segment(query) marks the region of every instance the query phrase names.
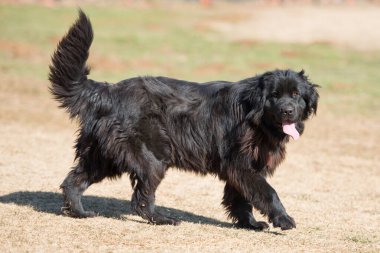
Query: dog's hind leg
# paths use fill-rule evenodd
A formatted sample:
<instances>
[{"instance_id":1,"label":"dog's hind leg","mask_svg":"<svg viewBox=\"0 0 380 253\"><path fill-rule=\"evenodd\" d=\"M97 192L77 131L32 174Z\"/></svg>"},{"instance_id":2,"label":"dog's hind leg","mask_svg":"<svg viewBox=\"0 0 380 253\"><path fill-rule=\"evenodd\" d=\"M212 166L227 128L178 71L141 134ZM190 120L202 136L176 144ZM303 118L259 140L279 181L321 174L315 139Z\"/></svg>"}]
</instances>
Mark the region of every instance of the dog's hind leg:
<instances>
[{"instance_id":1,"label":"dog's hind leg","mask_svg":"<svg viewBox=\"0 0 380 253\"><path fill-rule=\"evenodd\" d=\"M252 213L253 205L240 194L234 187L227 183L226 184L224 190L224 194L222 203L225 207L229 218L230 218L235 222L237 227L242 228L251 229L259 231L263 230L268 228L269 226L266 222L256 221Z\"/></svg>"},{"instance_id":2,"label":"dog's hind leg","mask_svg":"<svg viewBox=\"0 0 380 253\"><path fill-rule=\"evenodd\" d=\"M154 159L149 162L145 158L145 162L148 162L149 166L145 166L143 170L135 170L130 176L132 184L134 191L131 202L132 210L144 219L148 220L149 223L157 225L177 225L181 222L178 220L173 218L167 217L159 213L155 208L155 193L158 186L164 177L166 172L166 166L160 162Z\"/></svg>"},{"instance_id":3,"label":"dog's hind leg","mask_svg":"<svg viewBox=\"0 0 380 253\"><path fill-rule=\"evenodd\" d=\"M60 187L62 189L64 197L64 205L61 210L67 215L74 217L81 218L91 217L95 216L95 213L91 211L85 211L82 205L81 201L81 197L83 193L89 186L92 182L89 182L87 172L82 170L79 165L69 172L69 173L63 182Z\"/></svg>"},{"instance_id":4,"label":"dog's hind leg","mask_svg":"<svg viewBox=\"0 0 380 253\"><path fill-rule=\"evenodd\" d=\"M134 191L132 199L132 209L140 216L144 219L148 220L149 224L160 225L177 225L181 222L175 218L167 217L159 213L155 208L155 197L152 189L147 190L147 187L142 182L138 182Z\"/></svg>"},{"instance_id":5,"label":"dog's hind leg","mask_svg":"<svg viewBox=\"0 0 380 253\"><path fill-rule=\"evenodd\" d=\"M153 181L151 176L144 178L138 179L135 185L131 203L133 212L135 212L144 219L148 220L149 223L157 225L177 225L181 222L175 218L167 217L159 213L155 208L155 192L162 178L160 178L158 182L156 177Z\"/></svg>"}]
</instances>

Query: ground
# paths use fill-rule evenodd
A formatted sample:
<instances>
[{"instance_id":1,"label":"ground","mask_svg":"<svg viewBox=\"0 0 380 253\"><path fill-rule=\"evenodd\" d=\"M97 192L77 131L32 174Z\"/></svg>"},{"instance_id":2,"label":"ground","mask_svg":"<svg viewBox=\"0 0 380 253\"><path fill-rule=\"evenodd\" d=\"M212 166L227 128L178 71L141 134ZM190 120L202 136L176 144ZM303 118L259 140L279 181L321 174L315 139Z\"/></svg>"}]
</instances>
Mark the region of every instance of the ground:
<instances>
[{"instance_id":1,"label":"ground","mask_svg":"<svg viewBox=\"0 0 380 253\"><path fill-rule=\"evenodd\" d=\"M116 181L105 181L90 187L83 198L85 208L96 211L99 215L90 219L74 219L61 215L62 195L58 187L73 164L73 142L75 138L76 125L49 95L47 77L49 59L56 43L75 18L75 7L56 7L0 5L0 252L177 252L380 252L380 172L378 167L380 150L380 115L379 60L378 43L360 44L363 39L355 35L355 25L346 26L340 37L338 26L345 21L350 22L354 11L360 18L360 26L367 27L377 26L370 17L380 12L380 8L363 6L343 12L342 7L268 9L268 7L252 5L218 5L206 10L193 5L177 4L169 7L142 5L115 7L84 6L93 21L95 29L95 39L90 58L93 79L115 81L132 75L153 74L167 75L185 79L205 81L215 79L235 80L277 67L304 68L313 81L321 85L321 101L317 115L307 122L306 131L300 140L289 142L286 160L269 180L278 193L289 214L295 218L298 228L285 232L272 227L266 233L233 228L220 205L224 184L211 176L203 177L171 169L157 191L157 206L162 212L184 220L180 226L152 226L131 213L129 202L132 192L127 175ZM294 14L302 10L314 17L306 21L321 30L321 20L335 12L339 17L339 22L330 23L325 37L305 40L302 35L308 36L307 28L290 41L282 41L279 36L263 37L248 32L259 24L260 29L277 27L273 21L267 23L268 15L281 13L283 26L294 26ZM257 12L248 12L246 7L257 8ZM254 211L259 220L267 219ZM376 30L369 36L376 36Z\"/></svg>"}]
</instances>

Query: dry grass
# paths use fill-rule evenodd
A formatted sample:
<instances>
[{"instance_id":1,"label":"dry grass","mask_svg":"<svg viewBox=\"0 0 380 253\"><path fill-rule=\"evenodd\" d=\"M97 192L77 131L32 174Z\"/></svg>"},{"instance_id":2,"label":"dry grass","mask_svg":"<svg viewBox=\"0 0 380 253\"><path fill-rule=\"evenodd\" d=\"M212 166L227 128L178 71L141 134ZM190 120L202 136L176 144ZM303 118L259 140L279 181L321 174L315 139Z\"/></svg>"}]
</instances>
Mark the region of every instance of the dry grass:
<instances>
[{"instance_id":1,"label":"dry grass","mask_svg":"<svg viewBox=\"0 0 380 253\"><path fill-rule=\"evenodd\" d=\"M56 103L50 99L46 89L47 83L39 78L27 78L10 73L8 69L0 68L0 91L0 252L223 252L380 252L380 174L379 170L380 138L378 110L372 114L348 113L331 109L323 99L317 116L308 123L305 135L299 141L290 143L287 158L270 181L279 194L290 215L294 216L298 228L287 232L272 228L267 232L256 233L252 231L235 229L230 225L220 204L224 185L213 177L201 177L171 169L159 189L157 195L157 204L162 212L181 218L184 222L179 226L151 226L130 212L129 201L132 192L127 176L117 181L106 181L89 187L83 200L85 207L99 213L98 217L91 219L74 219L62 216L60 210L62 198L58 187L72 164L73 154L72 146L76 128L75 123L71 123L63 111L56 109ZM34 59L33 63L48 65L48 57L30 45L25 49L23 44L9 44L0 39L0 45L18 52L15 58L22 56ZM224 65L211 65L206 74L198 73L204 77L210 72L223 71ZM119 58L109 64L118 64ZM336 96L330 93L330 100ZM259 219L266 219L255 213ZM329 90L322 93L326 96Z\"/></svg>"},{"instance_id":2,"label":"dry grass","mask_svg":"<svg viewBox=\"0 0 380 253\"><path fill-rule=\"evenodd\" d=\"M271 228L269 232L260 233L232 228L220 204L223 187L222 183L211 177L204 178L174 170L170 171L160 187L157 196L157 204L162 212L181 218L184 222L179 227L165 226L150 226L138 217L131 214L128 202L132 192L127 177L112 182L108 181L93 186L86 192L83 203L86 207L99 213L98 217L91 219L73 219L60 215L61 197L58 187L72 163L72 142L75 128L63 119L64 126L58 126L51 122L43 126L18 124L1 124L1 132L5 133L0 144L2 158L0 166L1 178L0 202L1 216L0 247L2 251L86 251L90 252L99 251L177 251L226 252L232 251L245 252L256 250L267 252L280 251L337 252L375 252L379 250L379 220L380 201L378 160L380 135L378 130L379 120L352 118L337 120L322 107L320 115L311 121L305 134L301 140L290 144L287 159L270 181L277 190L289 212L297 220L297 229L285 232ZM357 120L366 120L365 126ZM65 116L57 113L56 118Z\"/></svg>"}]
</instances>

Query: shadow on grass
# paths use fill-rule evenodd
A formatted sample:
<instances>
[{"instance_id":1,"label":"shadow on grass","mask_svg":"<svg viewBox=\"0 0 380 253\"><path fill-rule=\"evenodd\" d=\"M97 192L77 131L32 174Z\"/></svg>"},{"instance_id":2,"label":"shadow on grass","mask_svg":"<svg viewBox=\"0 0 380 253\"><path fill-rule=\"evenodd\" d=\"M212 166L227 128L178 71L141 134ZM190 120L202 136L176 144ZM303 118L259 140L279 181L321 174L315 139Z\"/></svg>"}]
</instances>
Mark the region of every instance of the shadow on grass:
<instances>
[{"instance_id":1,"label":"shadow on grass","mask_svg":"<svg viewBox=\"0 0 380 253\"><path fill-rule=\"evenodd\" d=\"M36 191L37 192L20 191L1 196L0 197L0 203L12 203L23 206L31 206L36 211L60 215L62 214L61 209L63 201L63 197L60 193ZM115 198L91 196L82 196L82 202L85 209L97 212L99 216L110 218L120 219L122 215L128 215L133 213L130 207L130 201L117 199ZM232 224L220 221L177 209L164 207L160 206L156 206L157 210L161 213L165 215L180 219L180 220L197 224L208 224L223 227L227 227L231 228Z\"/></svg>"}]
</instances>

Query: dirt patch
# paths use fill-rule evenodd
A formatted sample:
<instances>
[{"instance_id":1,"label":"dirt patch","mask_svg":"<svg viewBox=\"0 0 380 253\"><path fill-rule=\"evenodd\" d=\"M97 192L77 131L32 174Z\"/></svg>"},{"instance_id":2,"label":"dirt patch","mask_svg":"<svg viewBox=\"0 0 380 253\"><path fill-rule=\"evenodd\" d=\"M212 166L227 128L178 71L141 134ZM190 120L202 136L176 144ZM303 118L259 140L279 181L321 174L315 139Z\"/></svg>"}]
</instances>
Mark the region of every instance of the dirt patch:
<instances>
[{"instance_id":1,"label":"dirt patch","mask_svg":"<svg viewBox=\"0 0 380 253\"><path fill-rule=\"evenodd\" d=\"M27 43L16 42L2 39L0 39L0 51L5 51L11 54L12 57L17 58L29 58L37 56L35 55L40 55L39 49L38 49L32 45Z\"/></svg>"},{"instance_id":2,"label":"dirt patch","mask_svg":"<svg viewBox=\"0 0 380 253\"><path fill-rule=\"evenodd\" d=\"M89 64L93 70L94 72L98 69L108 71L121 71L129 69L129 64L118 57L114 56L106 56L93 53L90 58L89 60Z\"/></svg>"},{"instance_id":3,"label":"dirt patch","mask_svg":"<svg viewBox=\"0 0 380 253\"><path fill-rule=\"evenodd\" d=\"M225 64L221 63L214 63L212 64L206 64L198 67L195 71L197 74L204 75L215 75L225 70L226 68Z\"/></svg>"},{"instance_id":4,"label":"dirt patch","mask_svg":"<svg viewBox=\"0 0 380 253\"><path fill-rule=\"evenodd\" d=\"M272 41L290 43L303 43L307 44L320 42L342 46L362 50L380 50L380 28L380 18L380 8L377 6L363 6L351 7L347 6L333 7L309 7L311 6L297 7L288 6L280 7L261 7L253 5L245 11L250 15L241 15L239 19L231 21L224 14L219 17L216 15L208 21L210 27L224 34L228 39L237 40Z\"/></svg>"}]
</instances>

